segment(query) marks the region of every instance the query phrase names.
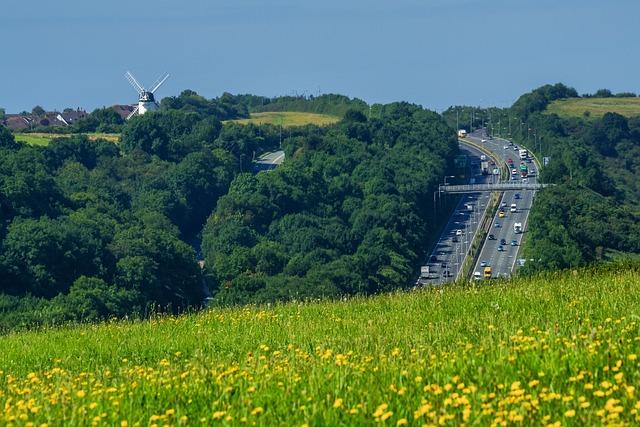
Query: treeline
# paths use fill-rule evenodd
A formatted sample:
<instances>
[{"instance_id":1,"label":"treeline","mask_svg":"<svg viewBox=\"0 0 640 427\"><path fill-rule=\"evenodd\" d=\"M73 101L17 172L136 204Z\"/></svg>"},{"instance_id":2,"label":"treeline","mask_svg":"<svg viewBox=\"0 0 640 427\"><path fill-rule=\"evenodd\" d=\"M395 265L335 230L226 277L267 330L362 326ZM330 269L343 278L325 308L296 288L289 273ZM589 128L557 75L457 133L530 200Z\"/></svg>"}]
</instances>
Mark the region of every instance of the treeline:
<instances>
[{"instance_id":1,"label":"treeline","mask_svg":"<svg viewBox=\"0 0 640 427\"><path fill-rule=\"evenodd\" d=\"M546 106L553 100L578 96L576 91L561 84L544 86L520 97L507 113L521 120L526 126L512 128L514 142L525 144L541 157L549 157L549 164L541 170L540 180L557 185L537 193L528 228L532 234L527 243L526 258L535 260L528 263L524 271L573 267L606 258L609 251L640 252L640 185L637 178L640 171L640 118L627 118L615 113L607 113L600 119L564 118L545 112Z\"/></svg>"},{"instance_id":2,"label":"treeline","mask_svg":"<svg viewBox=\"0 0 640 427\"><path fill-rule=\"evenodd\" d=\"M307 112L331 115L343 118L347 111L354 110L368 114L370 108L365 101L355 98L350 98L346 96L334 94L325 94L318 96L285 96L270 98L261 96L249 95L237 95L236 98L249 109L250 112L279 112L286 111ZM377 113L378 106L373 106Z\"/></svg>"},{"instance_id":3,"label":"treeline","mask_svg":"<svg viewBox=\"0 0 640 427\"><path fill-rule=\"evenodd\" d=\"M285 143L288 159L283 166L272 172L255 175L241 174L234 179L227 194L220 199L203 232L203 251L206 261L206 273L215 302L222 304L313 298L349 294L367 294L404 287L409 284L436 224L433 214L432 193L457 152L456 136L437 114L406 103L383 105L379 118L369 119L359 111L350 110L338 125L325 129L316 128L307 135L289 139Z\"/></svg>"},{"instance_id":4,"label":"treeline","mask_svg":"<svg viewBox=\"0 0 640 427\"><path fill-rule=\"evenodd\" d=\"M160 111L178 111L195 114L200 119L207 117L222 121L249 117L249 112L247 106L240 98L225 92L218 98L208 99L191 90L185 90L178 96L164 97L160 103ZM38 126L24 131L26 132L73 133L90 133L94 132L105 133L121 133L125 124L125 119L110 106L96 109L85 117L80 119L65 127L47 126ZM45 114L41 107L35 107L40 109Z\"/></svg>"},{"instance_id":5,"label":"treeline","mask_svg":"<svg viewBox=\"0 0 640 427\"><path fill-rule=\"evenodd\" d=\"M150 310L177 311L201 305L205 294L203 280L191 242L196 238L220 196L225 195L231 182L238 173L250 170L252 153L275 147L279 141L276 130L270 127L223 125L216 118L179 110L164 110L133 118L124 125L120 145L105 141L90 141L83 135L53 140L48 147L33 147L17 143L7 129L0 127L0 321L1 329L23 324L47 323L133 314L142 315Z\"/></svg>"}]
</instances>

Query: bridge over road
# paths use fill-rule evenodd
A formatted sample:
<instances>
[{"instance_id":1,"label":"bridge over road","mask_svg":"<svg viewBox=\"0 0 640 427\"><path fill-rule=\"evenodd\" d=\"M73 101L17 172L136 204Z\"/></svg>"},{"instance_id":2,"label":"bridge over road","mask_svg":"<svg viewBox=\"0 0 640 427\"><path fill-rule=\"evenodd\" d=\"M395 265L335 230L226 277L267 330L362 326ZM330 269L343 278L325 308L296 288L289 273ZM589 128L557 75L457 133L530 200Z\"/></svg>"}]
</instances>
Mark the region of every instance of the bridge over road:
<instances>
[{"instance_id":1,"label":"bridge over road","mask_svg":"<svg viewBox=\"0 0 640 427\"><path fill-rule=\"evenodd\" d=\"M550 184L512 182L506 183L478 184L456 185L440 185L438 191L442 193L468 193L504 191L523 190L535 191L546 187Z\"/></svg>"}]
</instances>

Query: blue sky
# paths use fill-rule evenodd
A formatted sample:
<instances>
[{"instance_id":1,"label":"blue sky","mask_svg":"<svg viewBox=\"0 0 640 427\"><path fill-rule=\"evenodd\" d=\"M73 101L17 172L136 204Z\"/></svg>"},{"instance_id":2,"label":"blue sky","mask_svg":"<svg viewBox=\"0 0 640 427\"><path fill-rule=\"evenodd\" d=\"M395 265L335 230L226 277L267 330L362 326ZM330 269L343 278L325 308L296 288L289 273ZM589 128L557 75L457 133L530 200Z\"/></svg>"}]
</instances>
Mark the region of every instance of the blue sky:
<instances>
[{"instance_id":1,"label":"blue sky","mask_svg":"<svg viewBox=\"0 0 640 427\"><path fill-rule=\"evenodd\" d=\"M509 105L521 94L545 83L565 82L584 94L605 87L615 91L640 91L640 57L638 53L640 1L636 0L362 0L113 0L97 2L85 0L4 1L0 17L1 56L0 67L0 106L11 112L31 109L37 103L48 109L78 107L89 108L136 101L136 95L122 75L128 69L149 86L165 70L172 76L158 93L160 97L178 94L187 87L211 98L224 92L269 95L336 92L374 102L411 101L439 111L454 104Z\"/></svg>"}]
</instances>

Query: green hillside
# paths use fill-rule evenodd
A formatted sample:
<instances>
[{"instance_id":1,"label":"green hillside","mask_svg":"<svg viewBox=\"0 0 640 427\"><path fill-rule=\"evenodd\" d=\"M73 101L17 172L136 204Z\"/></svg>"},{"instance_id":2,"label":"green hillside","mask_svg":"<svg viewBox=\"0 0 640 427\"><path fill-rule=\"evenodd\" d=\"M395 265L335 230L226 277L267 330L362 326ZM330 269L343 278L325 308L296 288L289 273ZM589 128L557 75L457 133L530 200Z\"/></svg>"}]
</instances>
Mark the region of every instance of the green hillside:
<instances>
[{"instance_id":1,"label":"green hillside","mask_svg":"<svg viewBox=\"0 0 640 427\"><path fill-rule=\"evenodd\" d=\"M640 116L640 98L636 97L623 98L619 97L609 97L605 98L577 98L559 99L552 102L547 106L546 112L557 114L562 117L583 117L586 111L590 117L601 117L608 112L614 112L627 117Z\"/></svg>"},{"instance_id":2,"label":"green hillside","mask_svg":"<svg viewBox=\"0 0 640 427\"><path fill-rule=\"evenodd\" d=\"M385 295L366 299L216 310L179 317L161 317L145 322L120 322L11 334L0 339L0 424L139 425L382 425L548 425L634 424L640 421L638 396L640 340L640 271L636 268L613 270L608 272L592 270L554 274L477 288L451 288Z\"/></svg>"},{"instance_id":3,"label":"green hillside","mask_svg":"<svg viewBox=\"0 0 640 427\"><path fill-rule=\"evenodd\" d=\"M242 119L230 120L242 124L246 124L250 123L258 125L269 124L278 126L282 125L283 127L302 126L310 124L321 126L335 123L340 119L337 117L325 114L302 112L263 112L259 113L251 113L250 118L246 119Z\"/></svg>"}]
</instances>

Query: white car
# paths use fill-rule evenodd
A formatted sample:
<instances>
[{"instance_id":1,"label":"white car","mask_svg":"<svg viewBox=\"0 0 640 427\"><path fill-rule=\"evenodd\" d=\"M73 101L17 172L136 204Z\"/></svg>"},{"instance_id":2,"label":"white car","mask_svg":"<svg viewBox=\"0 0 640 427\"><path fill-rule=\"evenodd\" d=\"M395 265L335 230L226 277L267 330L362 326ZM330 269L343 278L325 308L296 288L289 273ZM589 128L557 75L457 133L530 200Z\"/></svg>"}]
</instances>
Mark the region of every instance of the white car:
<instances>
[{"instance_id":1,"label":"white car","mask_svg":"<svg viewBox=\"0 0 640 427\"><path fill-rule=\"evenodd\" d=\"M503 148L504 150L505 148L505 150L509 148L509 146L508 145L504 145Z\"/></svg>"},{"instance_id":2,"label":"white car","mask_svg":"<svg viewBox=\"0 0 640 427\"><path fill-rule=\"evenodd\" d=\"M461 229L457 229L459 230L456 230L455 234L457 235L455 236L461 236L463 233Z\"/></svg>"},{"instance_id":3,"label":"white car","mask_svg":"<svg viewBox=\"0 0 640 427\"><path fill-rule=\"evenodd\" d=\"M482 275L479 271L475 271L473 275L473 279L478 281L481 280L482 280Z\"/></svg>"},{"instance_id":4,"label":"white car","mask_svg":"<svg viewBox=\"0 0 640 427\"><path fill-rule=\"evenodd\" d=\"M485 139L481 139L481 143L485 143L488 141Z\"/></svg>"}]
</instances>

